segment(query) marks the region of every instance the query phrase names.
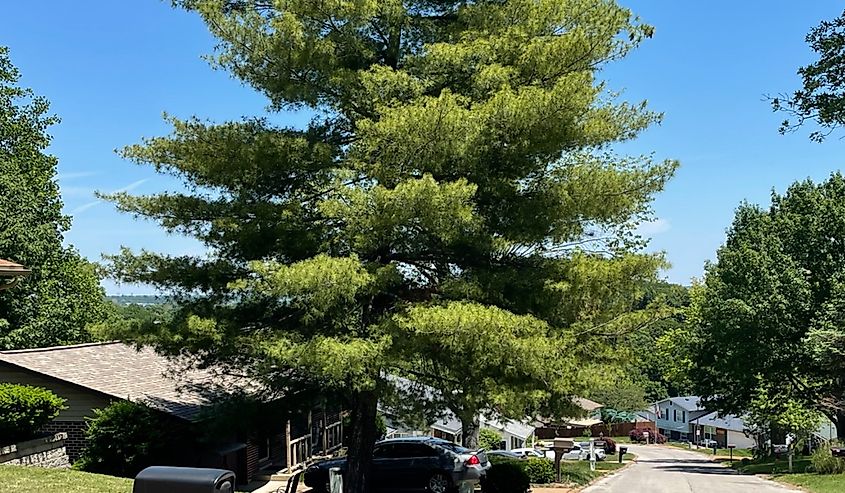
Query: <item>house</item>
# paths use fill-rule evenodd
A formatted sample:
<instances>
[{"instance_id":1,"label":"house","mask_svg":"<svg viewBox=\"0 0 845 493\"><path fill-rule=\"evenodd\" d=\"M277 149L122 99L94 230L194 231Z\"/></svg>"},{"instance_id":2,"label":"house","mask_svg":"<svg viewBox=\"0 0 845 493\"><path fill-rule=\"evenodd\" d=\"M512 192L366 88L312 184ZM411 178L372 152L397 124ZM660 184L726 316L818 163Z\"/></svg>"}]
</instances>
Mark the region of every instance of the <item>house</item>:
<instances>
[{"instance_id":1,"label":"house","mask_svg":"<svg viewBox=\"0 0 845 493\"><path fill-rule=\"evenodd\" d=\"M0 291L12 288L25 276L29 274L30 270L21 265L4 259L0 259Z\"/></svg>"},{"instance_id":2,"label":"house","mask_svg":"<svg viewBox=\"0 0 845 493\"><path fill-rule=\"evenodd\" d=\"M425 435L443 439L456 443L462 443L462 422L451 413L447 413L445 416L430 424L428 430L417 430L409 428L394 420L388 414L388 427L386 438L394 438ZM534 426L512 420L499 420L481 416L479 420L480 428L493 430L503 438L499 448L505 450L524 447L534 432Z\"/></svg>"},{"instance_id":3,"label":"house","mask_svg":"<svg viewBox=\"0 0 845 493\"><path fill-rule=\"evenodd\" d=\"M659 433L672 440L692 440L694 436L694 431L690 423L697 418L709 413L701 404L699 396L682 396L680 397L672 397L661 400L653 404L653 411L648 412L654 419Z\"/></svg>"},{"instance_id":4,"label":"house","mask_svg":"<svg viewBox=\"0 0 845 493\"><path fill-rule=\"evenodd\" d=\"M534 424L535 427L534 432L537 437L544 440L557 437L562 437L569 438L582 436L584 431L602 423L601 416L601 411L604 405L583 397L573 397L572 401L580 411L579 415L560 419L538 419Z\"/></svg>"},{"instance_id":5,"label":"house","mask_svg":"<svg viewBox=\"0 0 845 493\"><path fill-rule=\"evenodd\" d=\"M43 431L67 433L67 451L72 461L78 459L85 445L86 420L95 416L95 410L101 409L118 400L126 400L143 404L159 412L193 432L200 433L213 417L209 415L219 391L219 377L210 370L190 370L148 348L139 349L119 341L0 352L0 382L31 385L48 389L66 400L66 407ZM261 468L276 466L290 470L304 466L314 454L331 452L341 446L342 436L341 412L323 410L306 413L279 413L278 422L269 414L272 426L259 432L244 434L232 431L202 442L202 446L184 450L181 456L185 466L220 467L235 471L240 482L255 478ZM248 391L256 384L245 379L230 379L224 383L231 388ZM284 407L275 402L261 403L269 413Z\"/></svg>"},{"instance_id":6,"label":"house","mask_svg":"<svg viewBox=\"0 0 845 493\"><path fill-rule=\"evenodd\" d=\"M706 439L716 441L720 448L726 448L728 444L734 445L738 448L752 448L755 444L755 440L745 434L746 427L742 418L734 415L729 415L721 416L716 412L712 412L700 416L690 421L692 431L689 438L694 442L699 442Z\"/></svg>"}]
</instances>

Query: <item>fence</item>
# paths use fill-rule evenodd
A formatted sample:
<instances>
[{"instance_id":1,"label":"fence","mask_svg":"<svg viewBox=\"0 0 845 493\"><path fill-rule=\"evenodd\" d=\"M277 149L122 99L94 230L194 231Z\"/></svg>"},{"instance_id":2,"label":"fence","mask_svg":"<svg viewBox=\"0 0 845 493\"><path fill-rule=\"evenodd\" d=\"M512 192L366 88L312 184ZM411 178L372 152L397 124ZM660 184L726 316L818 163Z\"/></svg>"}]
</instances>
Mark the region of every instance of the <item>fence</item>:
<instances>
[{"instance_id":1,"label":"fence","mask_svg":"<svg viewBox=\"0 0 845 493\"><path fill-rule=\"evenodd\" d=\"M584 436L584 431L589 430L590 436L595 437L602 435L607 437L618 436L628 436L633 429L638 429L649 430L651 433L656 434L656 427L654 422L636 422L614 423L610 425L599 423L588 428L583 426L551 425L535 429L535 435L538 439L545 440L556 438L575 438Z\"/></svg>"}]
</instances>

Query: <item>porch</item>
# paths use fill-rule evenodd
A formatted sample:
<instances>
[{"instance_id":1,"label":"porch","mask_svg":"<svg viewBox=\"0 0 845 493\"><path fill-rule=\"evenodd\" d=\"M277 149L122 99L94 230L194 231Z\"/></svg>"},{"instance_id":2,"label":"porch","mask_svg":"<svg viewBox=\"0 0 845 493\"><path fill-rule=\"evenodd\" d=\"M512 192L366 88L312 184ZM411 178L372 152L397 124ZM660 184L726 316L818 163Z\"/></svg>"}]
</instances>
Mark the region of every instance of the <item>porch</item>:
<instances>
[{"instance_id":1,"label":"porch","mask_svg":"<svg viewBox=\"0 0 845 493\"><path fill-rule=\"evenodd\" d=\"M317 412L312 411L307 414L307 423L299 423L295 420L288 420L285 424L285 431L281 439L282 449L280 455L272 454L280 459L262 464L260 469L254 479L269 481L285 481L295 473L306 468L315 461L329 458L343 447L343 419L346 415L345 411L331 413L323 411Z\"/></svg>"}]
</instances>

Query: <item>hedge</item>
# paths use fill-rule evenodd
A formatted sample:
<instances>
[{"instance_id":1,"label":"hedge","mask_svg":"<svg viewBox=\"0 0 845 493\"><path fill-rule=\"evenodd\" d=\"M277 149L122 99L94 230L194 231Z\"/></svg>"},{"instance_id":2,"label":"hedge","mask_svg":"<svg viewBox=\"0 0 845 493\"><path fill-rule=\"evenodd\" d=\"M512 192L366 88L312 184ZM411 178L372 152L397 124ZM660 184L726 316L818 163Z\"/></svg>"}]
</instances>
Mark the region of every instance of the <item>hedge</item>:
<instances>
[{"instance_id":1,"label":"hedge","mask_svg":"<svg viewBox=\"0 0 845 493\"><path fill-rule=\"evenodd\" d=\"M65 400L46 389L30 386L4 383L0 385L0 444L6 445L33 438L41 428L55 418L64 407Z\"/></svg>"}]
</instances>

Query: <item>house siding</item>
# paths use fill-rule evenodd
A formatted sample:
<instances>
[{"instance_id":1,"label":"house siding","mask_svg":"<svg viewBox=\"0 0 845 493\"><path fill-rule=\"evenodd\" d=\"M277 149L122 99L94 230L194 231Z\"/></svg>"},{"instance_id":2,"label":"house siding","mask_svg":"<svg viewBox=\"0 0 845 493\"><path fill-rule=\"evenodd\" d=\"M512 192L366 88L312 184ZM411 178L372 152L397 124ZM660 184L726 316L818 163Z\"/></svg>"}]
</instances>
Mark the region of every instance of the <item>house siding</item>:
<instances>
[{"instance_id":1,"label":"house siding","mask_svg":"<svg viewBox=\"0 0 845 493\"><path fill-rule=\"evenodd\" d=\"M25 371L0 363L0 382L27 385L46 388L65 400L67 409L61 410L55 421L78 422L84 422L85 418L91 418L95 416L93 410L105 408L113 400L94 392L87 392L73 385L64 383L59 380L44 377L34 373Z\"/></svg>"}]
</instances>

